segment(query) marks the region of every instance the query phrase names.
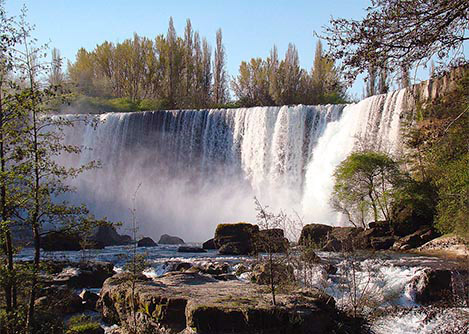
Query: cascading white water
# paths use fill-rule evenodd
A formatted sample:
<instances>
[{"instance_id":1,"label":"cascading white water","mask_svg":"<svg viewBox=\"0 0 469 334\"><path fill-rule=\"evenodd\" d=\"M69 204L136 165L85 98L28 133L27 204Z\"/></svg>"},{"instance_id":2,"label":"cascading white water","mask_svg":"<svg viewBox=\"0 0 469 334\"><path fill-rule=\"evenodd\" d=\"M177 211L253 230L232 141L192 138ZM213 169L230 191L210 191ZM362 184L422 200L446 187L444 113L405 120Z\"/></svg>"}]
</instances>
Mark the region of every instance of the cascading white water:
<instances>
[{"instance_id":1,"label":"cascading white water","mask_svg":"<svg viewBox=\"0 0 469 334\"><path fill-rule=\"evenodd\" d=\"M81 163L93 160L100 160L104 168L87 172L74 181L77 191L74 201L84 201L97 216L105 216L114 220L127 221L133 193L142 184L136 198L141 233L156 237L163 233L178 234L190 240L202 240L211 236L216 225L223 221L255 220L253 197L257 196L263 204L275 210L296 211L305 216L306 222L314 221L334 225L340 220L329 208L328 201L333 182L331 177L334 169L354 148L358 136L380 148L395 149L399 133L399 117L405 96L403 91L372 97L350 105L261 107L220 110L191 110L124 113L111 113L95 116L100 122L96 128L90 125L67 130L67 139L86 148L79 158Z\"/></svg>"}]
</instances>

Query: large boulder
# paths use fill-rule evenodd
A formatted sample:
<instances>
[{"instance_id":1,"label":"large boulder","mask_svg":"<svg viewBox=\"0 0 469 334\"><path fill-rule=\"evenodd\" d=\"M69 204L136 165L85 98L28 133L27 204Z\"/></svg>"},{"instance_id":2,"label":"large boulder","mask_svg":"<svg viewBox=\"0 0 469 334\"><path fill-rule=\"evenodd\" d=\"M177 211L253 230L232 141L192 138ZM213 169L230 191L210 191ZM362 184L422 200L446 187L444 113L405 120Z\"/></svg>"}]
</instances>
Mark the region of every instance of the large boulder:
<instances>
[{"instance_id":1,"label":"large boulder","mask_svg":"<svg viewBox=\"0 0 469 334\"><path fill-rule=\"evenodd\" d=\"M415 232L424 226L432 223L434 218L434 213L432 208L422 207L422 205L418 205L415 203L402 203L394 206L392 209L391 215L392 227L394 235L402 237L411 234Z\"/></svg>"},{"instance_id":2,"label":"large boulder","mask_svg":"<svg viewBox=\"0 0 469 334\"><path fill-rule=\"evenodd\" d=\"M402 238L398 240L394 243L393 248L397 250L407 250L419 247L433 239L437 238L439 235L432 227L428 226L424 226L415 232Z\"/></svg>"},{"instance_id":3,"label":"large boulder","mask_svg":"<svg viewBox=\"0 0 469 334\"><path fill-rule=\"evenodd\" d=\"M423 304L427 304L444 300L449 300L451 296L452 286L452 275L450 270L444 270L428 269L429 268L423 270L408 283L406 289L411 296L413 296L415 302Z\"/></svg>"},{"instance_id":4,"label":"large boulder","mask_svg":"<svg viewBox=\"0 0 469 334\"><path fill-rule=\"evenodd\" d=\"M328 233L332 230L332 226L320 224L308 224L303 227L298 243L304 246L310 246L320 248L325 245L327 241L327 237Z\"/></svg>"},{"instance_id":5,"label":"large boulder","mask_svg":"<svg viewBox=\"0 0 469 334\"><path fill-rule=\"evenodd\" d=\"M120 235L116 230L114 226L110 226L104 225L106 226L100 226L96 227L92 235L89 239L102 247L124 245L132 243L132 237L125 235Z\"/></svg>"},{"instance_id":6,"label":"large boulder","mask_svg":"<svg viewBox=\"0 0 469 334\"><path fill-rule=\"evenodd\" d=\"M284 252L288 249L289 243L288 239L284 237L284 231L281 229L275 228L277 229L272 229L260 230L257 234L256 244L255 247L258 252L273 252L275 253L280 252Z\"/></svg>"},{"instance_id":7,"label":"large boulder","mask_svg":"<svg viewBox=\"0 0 469 334\"><path fill-rule=\"evenodd\" d=\"M41 238L41 248L45 251L78 251L82 249L82 245L80 243L81 239L78 234L67 233L60 231L51 231Z\"/></svg>"},{"instance_id":8,"label":"large boulder","mask_svg":"<svg viewBox=\"0 0 469 334\"><path fill-rule=\"evenodd\" d=\"M366 239L367 240L366 236L361 235L365 230L361 228L353 227L333 227L329 232L323 250L328 251L335 251L339 252L344 251L352 251L358 249L365 249L367 245Z\"/></svg>"},{"instance_id":9,"label":"large boulder","mask_svg":"<svg viewBox=\"0 0 469 334\"><path fill-rule=\"evenodd\" d=\"M107 262L87 262L85 263L74 264L74 267L66 267L58 274L54 276L52 283L56 285L65 285L72 288L101 288L105 280L114 274L114 264Z\"/></svg>"},{"instance_id":10,"label":"large boulder","mask_svg":"<svg viewBox=\"0 0 469 334\"><path fill-rule=\"evenodd\" d=\"M236 280L219 281L195 272L172 272L154 280L144 279L137 279L132 292L132 285L128 284L129 274L117 274L106 281L101 291L99 303L103 318L108 323L124 323L133 319L130 299L134 294L137 309L144 310L143 314L147 317L145 323L152 323L152 332L157 332L158 325L166 327L170 333L177 333L189 327L198 334L234 333L247 334L251 333L270 334L322 334L336 332L335 322L336 310L333 298L315 289L302 289L286 293L278 292L276 296L277 306L273 306L270 293L267 289L261 290L256 285ZM137 318L138 326L145 320Z\"/></svg>"},{"instance_id":11,"label":"large boulder","mask_svg":"<svg viewBox=\"0 0 469 334\"><path fill-rule=\"evenodd\" d=\"M247 255L256 252L255 244L259 228L257 225L246 223L237 223L233 224L219 224L216 229L214 240L216 246L219 247L219 253L229 255Z\"/></svg>"},{"instance_id":12,"label":"large boulder","mask_svg":"<svg viewBox=\"0 0 469 334\"><path fill-rule=\"evenodd\" d=\"M185 244L184 240L176 236L172 236L165 234L163 234L158 242L158 244L168 244L172 245L179 244Z\"/></svg>"},{"instance_id":13,"label":"large boulder","mask_svg":"<svg viewBox=\"0 0 469 334\"><path fill-rule=\"evenodd\" d=\"M141 239L140 239L137 244L138 247L155 247L158 245L149 237L145 237Z\"/></svg>"}]
</instances>

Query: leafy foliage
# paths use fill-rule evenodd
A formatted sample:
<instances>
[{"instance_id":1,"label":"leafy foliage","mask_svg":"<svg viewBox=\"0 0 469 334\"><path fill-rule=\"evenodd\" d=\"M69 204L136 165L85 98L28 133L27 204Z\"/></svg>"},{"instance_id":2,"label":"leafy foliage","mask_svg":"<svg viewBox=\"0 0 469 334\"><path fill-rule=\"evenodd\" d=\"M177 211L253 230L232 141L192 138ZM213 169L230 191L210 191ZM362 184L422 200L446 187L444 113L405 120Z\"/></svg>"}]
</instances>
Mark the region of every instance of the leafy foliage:
<instances>
[{"instance_id":1,"label":"leafy foliage","mask_svg":"<svg viewBox=\"0 0 469 334\"><path fill-rule=\"evenodd\" d=\"M323 38L327 41L330 48L328 54L334 59L341 59L345 75L349 80L353 81L359 73L367 71L370 66L400 71L404 73L416 63L426 63L435 54L439 60L444 60L453 54L453 60L457 63L457 56L462 54L461 47L468 38L469 3L465 0L412 0L408 1L394 0L372 0L365 18L361 20L349 20L341 18L330 20L330 25L324 28Z\"/></svg>"},{"instance_id":2,"label":"leafy foliage","mask_svg":"<svg viewBox=\"0 0 469 334\"><path fill-rule=\"evenodd\" d=\"M335 180L334 191L332 197L332 203L335 209L345 214L351 223L365 227L371 217L376 221L381 217L390 222L390 211L394 190L393 186L397 185L401 180L401 176L397 163L384 153L371 151L365 151L363 152L354 152L338 165L334 173ZM370 209L372 212L370 217Z\"/></svg>"},{"instance_id":3,"label":"leafy foliage","mask_svg":"<svg viewBox=\"0 0 469 334\"><path fill-rule=\"evenodd\" d=\"M460 79L455 83L455 88L430 103L418 107L417 119L406 135L406 143L414 153L411 157L410 165L412 169L414 179L429 184L434 193L434 198L436 213L436 225L442 233L455 232L462 234L469 234L469 198L468 194L469 184L468 166L469 148L466 141L469 136L469 68L463 67Z\"/></svg>"},{"instance_id":4,"label":"leafy foliage","mask_svg":"<svg viewBox=\"0 0 469 334\"><path fill-rule=\"evenodd\" d=\"M214 65L214 81L212 86L212 51L206 39L201 39L199 33L193 31L190 20L187 20L184 37L177 37L172 18L170 18L167 35L158 35L154 40L134 34L133 38L115 44L106 41L99 45L92 51L88 51L82 48L77 51L75 63L68 63L68 72L73 89L79 94L91 97L101 98L105 103L101 102L106 111L128 111L137 109L186 108L190 107L201 108L226 102L227 92L226 87L225 58L221 30L217 32L217 50Z\"/></svg>"},{"instance_id":5,"label":"leafy foliage","mask_svg":"<svg viewBox=\"0 0 469 334\"><path fill-rule=\"evenodd\" d=\"M323 53L321 42L318 42L313 67L310 74L299 66L298 52L294 45L290 44L283 60L279 61L276 47L274 46L266 60L259 58L253 58L248 62L243 61L240 65L238 76L232 80L232 87L235 94L242 106L260 106L294 104L314 104L343 103L345 99L345 90L341 82L339 73L335 67L334 62Z\"/></svg>"}]
</instances>

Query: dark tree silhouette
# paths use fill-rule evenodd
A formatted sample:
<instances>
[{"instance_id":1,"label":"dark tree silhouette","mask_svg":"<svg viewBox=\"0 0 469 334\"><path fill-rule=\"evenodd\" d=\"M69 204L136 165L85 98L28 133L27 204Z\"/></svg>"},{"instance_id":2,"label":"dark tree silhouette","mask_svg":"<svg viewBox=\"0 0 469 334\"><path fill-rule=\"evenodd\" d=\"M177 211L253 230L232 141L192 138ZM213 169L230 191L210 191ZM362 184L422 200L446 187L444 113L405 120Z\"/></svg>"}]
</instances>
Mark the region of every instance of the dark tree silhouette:
<instances>
[{"instance_id":1,"label":"dark tree silhouette","mask_svg":"<svg viewBox=\"0 0 469 334\"><path fill-rule=\"evenodd\" d=\"M366 9L367 15L363 20L331 19L329 26L324 27L322 38L326 40L329 46L328 55L334 59L341 59L345 77L350 81L355 79L358 74L364 72L371 66L396 70L410 68L416 64L427 62L431 57L435 56L445 64L459 63L463 57L463 42L469 39L469 2L465 0L371 0L371 6Z\"/></svg>"}]
</instances>

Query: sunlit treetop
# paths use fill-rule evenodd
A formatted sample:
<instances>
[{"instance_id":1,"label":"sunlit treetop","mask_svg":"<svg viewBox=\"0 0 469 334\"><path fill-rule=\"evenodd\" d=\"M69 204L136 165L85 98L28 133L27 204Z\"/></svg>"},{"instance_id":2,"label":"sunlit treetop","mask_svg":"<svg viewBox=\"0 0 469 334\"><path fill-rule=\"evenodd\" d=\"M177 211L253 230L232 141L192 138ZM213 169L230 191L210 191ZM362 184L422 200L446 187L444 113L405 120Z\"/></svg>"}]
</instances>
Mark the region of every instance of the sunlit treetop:
<instances>
[{"instance_id":1,"label":"sunlit treetop","mask_svg":"<svg viewBox=\"0 0 469 334\"><path fill-rule=\"evenodd\" d=\"M469 39L469 1L465 0L371 0L371 6L366 9L367 14L363 20L331 19L329 26L324 27L322 38L326 40L329 46L328 54L334 59L341 59L344 73L348 80L353 81L358 74L364 72L371 67L386 68L393 72L423 64L435 56L440 63L446 65L455 65L465 62L464 57L463 42Z\"/></svg>"}]
</instances>

